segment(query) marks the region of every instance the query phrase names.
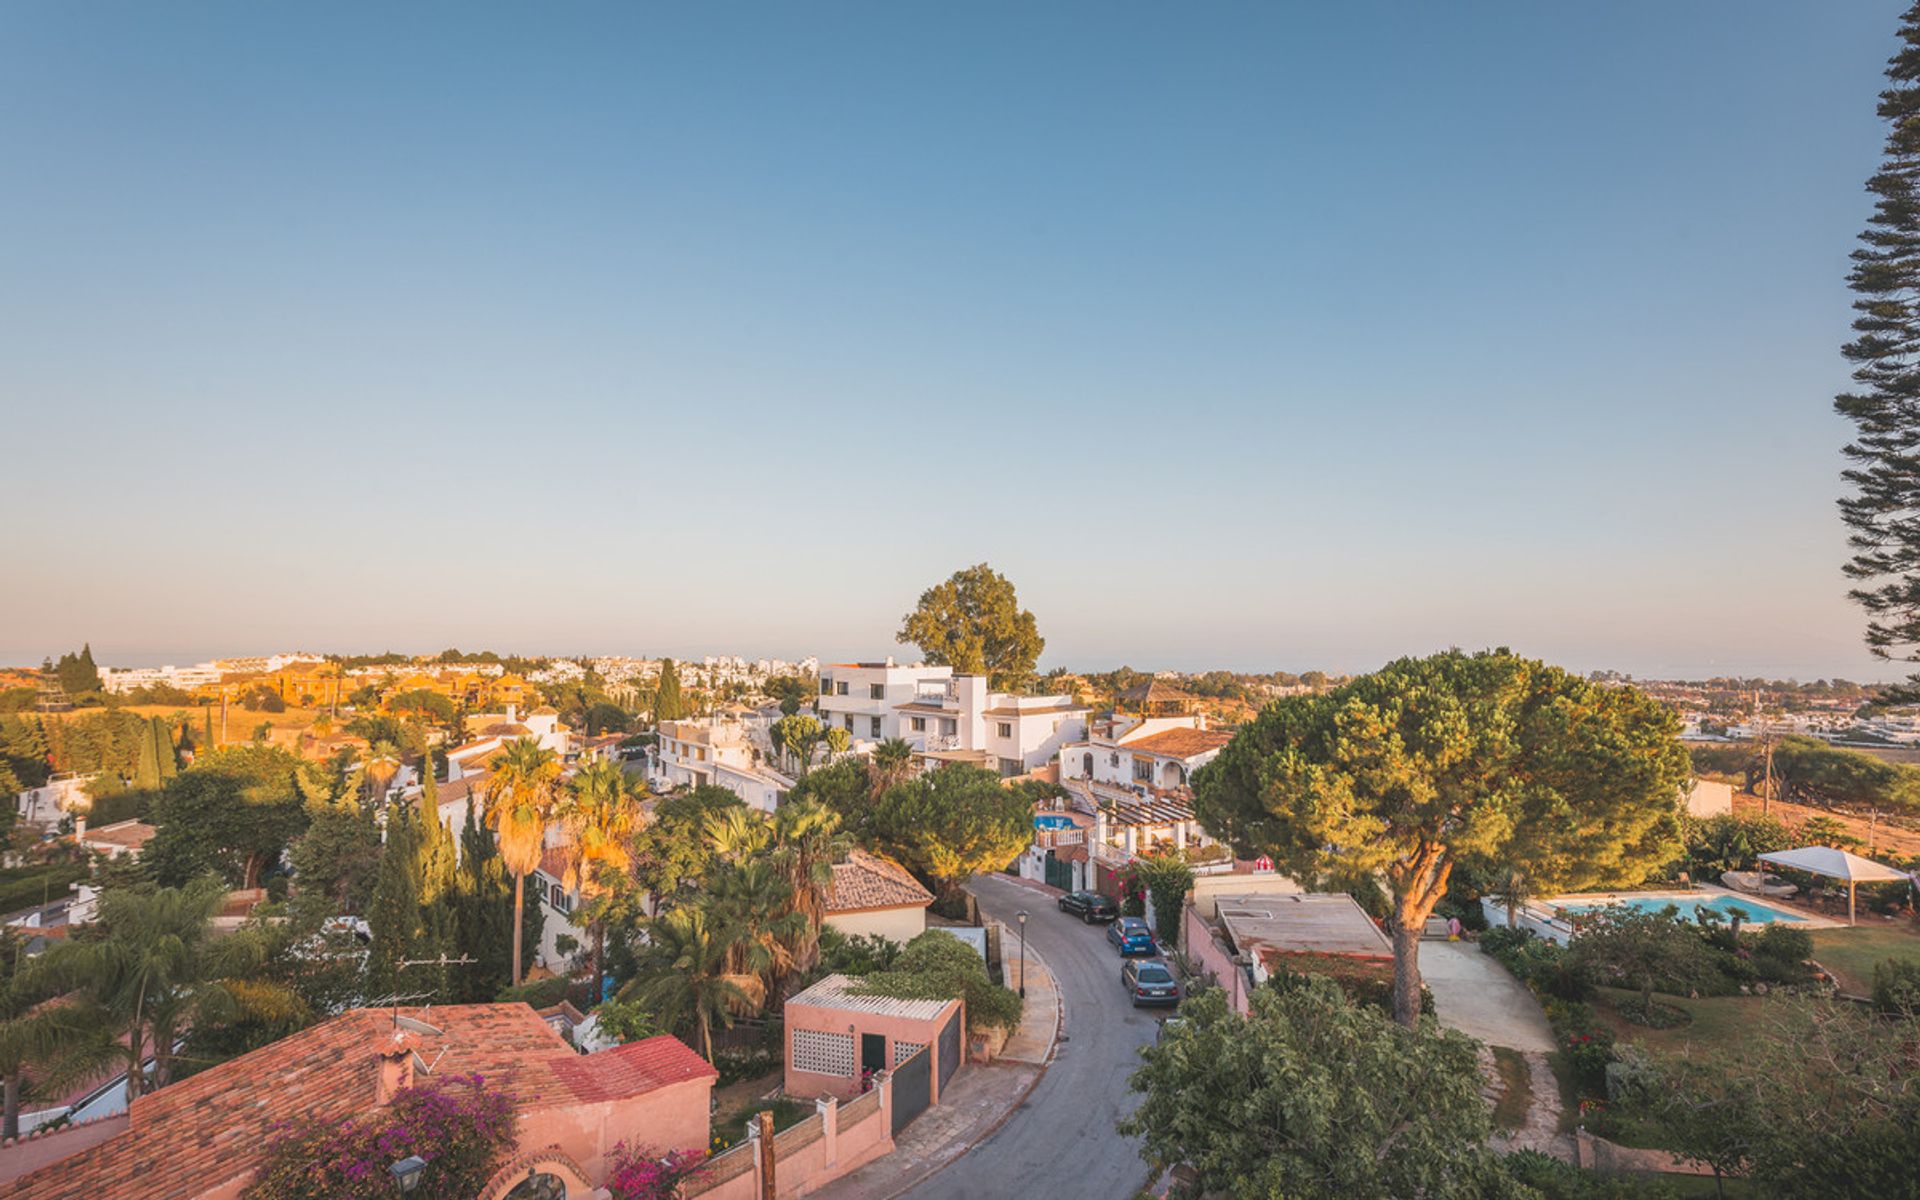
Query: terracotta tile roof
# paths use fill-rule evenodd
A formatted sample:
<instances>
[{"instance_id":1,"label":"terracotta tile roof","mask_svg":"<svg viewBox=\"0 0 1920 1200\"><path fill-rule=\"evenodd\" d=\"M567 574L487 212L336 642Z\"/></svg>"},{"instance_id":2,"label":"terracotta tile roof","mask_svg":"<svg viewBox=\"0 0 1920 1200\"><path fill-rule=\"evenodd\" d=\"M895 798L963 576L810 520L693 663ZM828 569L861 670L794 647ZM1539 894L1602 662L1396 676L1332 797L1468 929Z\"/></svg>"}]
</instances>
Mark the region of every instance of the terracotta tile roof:
<instances>
[{"instance_id":1,"label":"terracotta tile roof","mask_svg":"<svg viewBox=\"0 0 1920 1200\"><path fill-rule=\"evenodd\" d=\"M1117 700L1124 703L1168 703L1192 701L1196 699L1192 694L1158 680L1152 680L1124 690L1118 694Z\"/></svg>"},{"instance_id":2,"label":"terracotta tile roof","mask_svg":"<svg viewBox=\"0 0 1920 1200\"><path fill-rule=\"evenodd\" d=\"M141 848L157 834L156 827L137 820L127 820L87 831L80 840L87 844L119 846L137 850Z\"/></svg>"},{"instance_id":3,"label":"terracotta tile roof","mask_svg":"<svg viewBox=\"0 0 1920 1200\"><path fill-rule=\"evenodd\" d=\"M480 731L485 737L519 737L531 735L532 730L521 722L503 722L489 725Z\"/></svg>"},{"instance_id":4,"label":"terracotta tile roof","mask_svg":"<svg viewBox=\"0 0 1920 1200\"><path fill-rule=\"evenodd\" d=\"M1118 749L1165 758L1185 759L1222 748L1231 740L1232 734L1222 730L1207 730L1187 728L1179 728L1162 731L1130 742L1122 742Z\"/></svg>"},{"instance_id":5,"label":"terracotta tile roof","mask_svg":"<svg viewBox=\"0 0 1920 1200\"><path fill-rule=\"evenodd\" d=\"M825 897L825 911L828 915L909 906L924 907L932 902L933 895L901 866L888 860L854 849L846 862L833 865L833 878Z\"/></svg>"},{"instance_id":6,"label":"terracotta tile roof","mask_svg":"<svg viewBox=\"0 0 1920 1200\"><path fill-rule=\"evenodd\" d=\"M0 1193L21 1200L86 1196L101 1200L186 1200L250 1174L276 1125L296 1118L339 1122L375 1107L378 1050L392 1043L394 1009L357 1009L134 1101L128 1132L70 1158L20 1177ZM438 1077L478 1073L512 1096L521 1110L624 1100L682 1081L715 1077L715 1070L673 1037L655 1038L581 1057L528 1006L519 1003L449 1006L398 1011L434 1026L439 1034L413 1034L415 1050ZM416 1083L431 1078L416 1065Z\"/></svg>"}]
</instances>

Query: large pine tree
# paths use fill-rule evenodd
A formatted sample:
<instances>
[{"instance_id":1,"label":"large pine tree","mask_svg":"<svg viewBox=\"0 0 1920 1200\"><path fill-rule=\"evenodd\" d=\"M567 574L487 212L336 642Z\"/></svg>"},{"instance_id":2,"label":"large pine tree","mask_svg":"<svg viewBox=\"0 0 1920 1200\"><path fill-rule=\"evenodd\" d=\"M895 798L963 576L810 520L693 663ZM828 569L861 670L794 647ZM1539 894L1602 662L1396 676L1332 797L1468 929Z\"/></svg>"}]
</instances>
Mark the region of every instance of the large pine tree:
<instances>
[{"instance_id":1,"label":"large pine tree","mask_svg":"<svg viewBox=\"0 0 1920 1200\"><path fill-rule=\"evenodd\" d=\"M1853 552L1845 572L1859 583L1849 594L1868 611L1867 646L1877 657L1920 663L1920 2L1903 15L1900 50L1888 63L1889 87L1881 93L1878 113L1889 125L1882 166L1866 185L1875 198L1874 212L1854 254L1849 283L1855 294L1854 338L1844 349L1857 389L1836 397L1835 409L1856 424L1856 436L1844 452L1850 464L1842 475L1854 492L1839 502ZM1903 699L1920 698L1920 674L1901 689Z\"/></svg>"}]
</instances>

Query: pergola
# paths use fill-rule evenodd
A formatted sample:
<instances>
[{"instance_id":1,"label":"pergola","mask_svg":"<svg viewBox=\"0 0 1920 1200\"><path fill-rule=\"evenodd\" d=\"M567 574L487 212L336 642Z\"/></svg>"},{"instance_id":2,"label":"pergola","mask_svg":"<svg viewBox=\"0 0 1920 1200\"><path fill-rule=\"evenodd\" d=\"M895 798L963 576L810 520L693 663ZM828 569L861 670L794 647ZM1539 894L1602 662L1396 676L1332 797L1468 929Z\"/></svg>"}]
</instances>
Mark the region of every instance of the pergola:
<instances>
[{"instance_id":1,"label":"pergola","mask_svg":"<svg viewBox=\"0 0 1920 1200\"><path fill-rule=\"evenodd\" d=\"M1776 865L1843 880L1847 883L1849 904L1849 925L1855 924L1855 888L1858 883L1911 881L1907 873L1874 861L1829 846L1809 846L1797 849L1759 854L1758 859Z\"/></svg>"}]
</instances>

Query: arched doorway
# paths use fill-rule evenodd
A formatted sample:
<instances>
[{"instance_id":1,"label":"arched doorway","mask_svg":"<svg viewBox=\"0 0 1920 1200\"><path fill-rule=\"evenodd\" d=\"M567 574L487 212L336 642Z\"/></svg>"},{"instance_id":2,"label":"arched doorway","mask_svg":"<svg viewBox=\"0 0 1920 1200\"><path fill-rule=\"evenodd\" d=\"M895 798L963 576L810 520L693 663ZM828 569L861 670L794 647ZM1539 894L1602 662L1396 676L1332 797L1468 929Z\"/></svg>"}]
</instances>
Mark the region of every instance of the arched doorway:
<instances>
[{"instance_id":1,"label":"arched doorway","mask_svg":"<svg viewBox=\"0 0 1920 1200\"><path fill-rule=\"evenodd\" d=\"M515 1157L497 1171L481 1191L477 1200L584 1200L596 1191L578 1163L558 1147L550 1145Z\"/></svg>"}]
</instances>

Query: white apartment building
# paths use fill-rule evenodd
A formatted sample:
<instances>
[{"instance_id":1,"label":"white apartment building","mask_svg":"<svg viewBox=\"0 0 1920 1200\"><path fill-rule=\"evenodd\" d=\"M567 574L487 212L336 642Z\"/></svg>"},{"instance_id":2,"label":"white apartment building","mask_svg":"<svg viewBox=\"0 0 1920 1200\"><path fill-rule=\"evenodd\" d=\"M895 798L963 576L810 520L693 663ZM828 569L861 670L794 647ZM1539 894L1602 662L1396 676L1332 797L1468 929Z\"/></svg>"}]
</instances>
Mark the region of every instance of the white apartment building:
<instances>
[{"instance_id":1,"label":"white apartment building","mask_svg":"<svg viewBox=\"0 0 1920 1200\"><path fill-rule=\"evenodd\" d=\"M162 684L186 690L219 684L222 672L212 662L186 667L168 665L157 668L110 668L100 672L103 690L118 694L125 694L144 687Z\"/></svg>"},{"instance_id":2,"label":"white apartment building","mask_svg":"<svg viewBox=\"0 0 1920 1200\"><path fill-rule=\"evenodd\" d=\"M884 662L831 664L821 667L816 709L823 723L847 730L859 750L891 737L909 742L930 763L968 762L1010 776L1025 774L1053 760L1062 745L1085 738L1087 707L1065 696L1027 696L991 691L986 676L956 675L946 666L900 666L889 659Z\"/></svg>"},{"instance_id":3,"label":"white apartment building","mask_svg":"<svg viewBox=\"0 0 1920 1200\"><path fill-rule=\"evenodd\" d=\"M768 765L772 758L763 718L731 719L715 717L697 720L670 720L659 723L656 745L648 752L647 771L650 784L657 788L708 785L724 787L736 793L750 807L769 813L777 808L796 781Z\"/></svg>"}]
</instances>

